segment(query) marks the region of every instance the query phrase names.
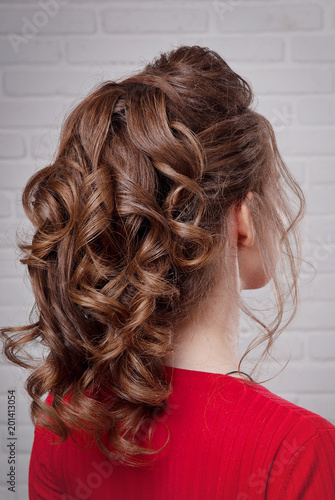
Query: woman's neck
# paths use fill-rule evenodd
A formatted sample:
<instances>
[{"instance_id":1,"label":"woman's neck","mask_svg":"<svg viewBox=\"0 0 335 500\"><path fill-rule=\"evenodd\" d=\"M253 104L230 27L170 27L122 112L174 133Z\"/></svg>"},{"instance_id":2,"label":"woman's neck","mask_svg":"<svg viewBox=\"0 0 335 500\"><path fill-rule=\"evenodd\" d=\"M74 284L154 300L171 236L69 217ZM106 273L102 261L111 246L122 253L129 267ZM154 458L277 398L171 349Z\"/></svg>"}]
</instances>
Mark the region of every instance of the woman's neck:
<instances>
[{"instance_id":1,"label":"woman's neck","mask_svg":"<svg viewBox=\"0 0 335 500\"><path fill-rule=\"evenodd\" d=\"M238 347L240 327L240 308L231 297L225 286L223 278L216 285L210 294L197 310L189 319L185 320L183 324L174 334L175 341L174 346L174 352L163 360L165 365L186 369L216 373L225 373L238 369Z\"/></svg>"}]
</instances>

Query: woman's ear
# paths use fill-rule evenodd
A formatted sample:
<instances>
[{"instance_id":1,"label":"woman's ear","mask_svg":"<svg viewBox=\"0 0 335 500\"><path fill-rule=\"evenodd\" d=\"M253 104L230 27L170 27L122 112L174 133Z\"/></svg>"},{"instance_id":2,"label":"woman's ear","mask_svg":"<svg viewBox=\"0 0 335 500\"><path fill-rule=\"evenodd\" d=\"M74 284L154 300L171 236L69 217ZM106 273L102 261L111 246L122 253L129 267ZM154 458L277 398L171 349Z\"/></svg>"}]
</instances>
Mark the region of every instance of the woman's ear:
<instances>
[{"instance_id":1,"label":"woman's ear","mask_svg":"<svg viewBox=\"0 0 335 500\"><path fill-rule=\"evenodd\" d=\"M248 248L252 246L254 241L254 230L250 210L247 204L243 201L240 205L235 205L232 211L232 216L229 217L230 225L230 237L233 245L239 248ZM249 190L246 196L251 202L253 197L253 193Z\"/></svg>"},{"instance_id":2,"label":"woman's ear","mask_svg":"<svg viewBox=\"0 0 335 500\"><path fill-rule=\"evenodd\" d=\"M250 210L247 204L243 201L240 206L237 210L236 216L237 224L237 243L239 247L246 247L248 248L252 246L254 242L254 229L251 216ZM253 197L253 193L249 190L246 196L251 202Z\"/></svg>"}]
</instances>

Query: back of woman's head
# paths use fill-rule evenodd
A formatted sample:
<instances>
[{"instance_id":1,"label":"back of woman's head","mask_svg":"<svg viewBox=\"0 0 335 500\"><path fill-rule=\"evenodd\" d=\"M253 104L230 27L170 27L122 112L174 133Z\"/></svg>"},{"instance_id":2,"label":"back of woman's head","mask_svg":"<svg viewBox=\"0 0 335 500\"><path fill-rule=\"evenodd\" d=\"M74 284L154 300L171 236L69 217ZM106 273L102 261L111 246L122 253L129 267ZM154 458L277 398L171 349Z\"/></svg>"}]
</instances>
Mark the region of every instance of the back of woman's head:
<instances>
[{"instance_id":1,"label":"back of woman's head","mask_svg":"<svg viewBox=\"0 0 335 500\"><path fill-rule=\"evenodd\" d=\"M305 207L304 196L280 157L271 124L251 108L253 95L249 84L232 70L217 53L199 46L182 46L160 56L140 72L119 82L108 81L101 84L70 112L63 125L55 161L29 178L23 194L23 206L35 229L31 242L19 244L24 256L21 260L28 268L36 301L37 321L24 327L2 329L17 334L6 339L5 353L12 361L28 367L29 363L19 356L19 349L39 339L49 354L31 371L26 387L32 399L32 417L65 439L70 429L82 428L93 433L98 446L106 453L104 437L106 432L113 446L112 457L136 465L129 457L138 453L155 453L140 444L154 423L153 415L164 406L172 389L165 376L163 358L173 350L174 331L185 316L207 296L218 275L218 263L228 282L230 278L227 255L227 215L232 207L244 201L249 203L256 234L264 254L264 263L270 262L264 242L270 233L279 237L283 256L287 262L284 281L279 275L280 266L272 270L278 315L270 325L263 324L242 301L241 308L263 328L262 339L269 346L283 329L282 320L286 297L293 297L292 319L296 310L299 261L294 254L293 245L301 249L297 226ZM42 396L51 390L53 397L52 407L43 402ZM253 191L252 203L245 199L248 191ZM237 301L239 294L231 288L232 297ZM291 200L292 193L299 204L296 208Z\"/></svg>"}]
</instances>

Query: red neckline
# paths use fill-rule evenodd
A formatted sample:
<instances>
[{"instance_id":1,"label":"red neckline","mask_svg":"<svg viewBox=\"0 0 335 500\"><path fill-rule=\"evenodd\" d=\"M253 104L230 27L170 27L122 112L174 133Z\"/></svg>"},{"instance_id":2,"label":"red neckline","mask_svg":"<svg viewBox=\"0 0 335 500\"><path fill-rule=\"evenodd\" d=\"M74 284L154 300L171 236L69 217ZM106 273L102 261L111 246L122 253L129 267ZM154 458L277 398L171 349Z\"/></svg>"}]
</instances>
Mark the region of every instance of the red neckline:
<instances>
[{"instance_id":1,"label":"red neckline","mask_svg":"<svg viewBox=\"0 0 335 500\"><path fill-rule=\"evenodd\" d=\"M252 383L251 381L250 379L246 379L238 377L236 377L226 374L219 373L194 370L176 367L172 367L168 365L164 365L164 367L167 371L168 374L173 375L171 374L175 372L178 373L184 372L186 374L196 374L196 375L200 374L204 374L204 376L211 376L215 375L225 377L231 380L233 379L246 382ZM257 382L255 382L252 384L257 384Z\"/></svg>"}]
</instances>

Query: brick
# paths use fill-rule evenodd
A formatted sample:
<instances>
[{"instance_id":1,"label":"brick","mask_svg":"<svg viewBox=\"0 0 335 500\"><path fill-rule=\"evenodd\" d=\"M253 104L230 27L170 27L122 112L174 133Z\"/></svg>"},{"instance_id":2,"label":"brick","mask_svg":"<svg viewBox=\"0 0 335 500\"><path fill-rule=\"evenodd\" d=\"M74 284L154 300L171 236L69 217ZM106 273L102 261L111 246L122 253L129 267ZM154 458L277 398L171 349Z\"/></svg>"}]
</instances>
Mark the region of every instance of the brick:
<instances>
[{"instance_id":1,"label":"brick","mask_svg":"<svg viewBox=\"0 0 335 500\"><path fill-rule=\"evenodd\" d=\"M143 9L145 8L137 9L133 7L128 8L105 10L101 12L102 25L105 32L114 34L115 33L173 33L204 32L207 30L208 18L208 14L205 10L192 8L188 9L177 8Z\"/></svg>"},{"instance_id":2,"label":"brick","mask_svg":"<svg viewBox=\"0 0 335 500\"><path fill-rule=\"evenodd\" d=\"M22 41L18 46L14 39L12 44L8 38L0 40L0 63L5 64L30 63L39 64L47 64L47 65L55 63L60 60L60 48L58 43L54 41L46 41L30 40Z\"/></svg>"},{"instance_id":3,"label":"brick","mask_svg":"<svg viewBox=\"0 0 335 500\"><path fill-rule=\"evenodd\" d=\"M20 368L8 362L0 364L0 380L3 381L1 385L0 390L3 395L7 396L7 391L10 389L16 389L24 380L26 373Z\"/></svg>"},{"instance_id":4,"label":"brick","mask_svg":"<svg viewBox=\"0 0 335 500\"><path fill-rule=\"evenodd\" d=\"M13 134L6 134L0 133L0 158L19 158L25 155L25 147L24 140L21 135Z\"/></svg>"},{"instance_id":5,"label":"brick","mask_svg":"<svg viewBox=\"0 0 335 500\"><path fill-rule=\"evenodd\" d=\"M59 137L60 131L57 129L56 129L44 134L37 134L32 136L31 141L30 147L33 158L46 165L48 163L52 161L52 159L56 153Z\"/></svg>"},{"instance_id":6,"label":"brick","mask_svg":"<svg viewBox=\"0 0 335 500\"><path fill-rule=\"evenodd\" d=\"M16 249L15 251L7 249L0 249L0 278L6 278L10 277L19 278L23 279L26 266L25 266L19 262L19 257L16 253Z\"/></svg>"},{"instance_id":7,"label":"brick","mask_svg":"<svg viewBox=\"0 0 335 500\"><path fill-rule=\"evenodd\" d=\"M334 132L331 130L291 130L285 129L278 131L277 135L280 151L285 155L301 155L305 156L314 155L320 155L322 156L335 154L335 149Z\"/></svg>"},{"instance_id":8,"label":"brick","mask_svg":"<svg viewBox=\"0 0 335 500\"><path fill-rule=\"evenodd\" d=\"M328 272L328 273L324 274L318 273L315 279L312 283L314 290L314 295L316 299L320 300L324 299L325 300L332 300L334 304L335 296L335 275ZM333 351L333 356L335 359L335 351ZM335 321L335 315L334 318Z\"/></svg>"},{"instance_id":9,"label":"brick","mask_svg":"<svg viewBox=\"0 0 335 500\"><path fill-rule=\"evenodd\" d=\"M327 301L316 300L314 301L309 301L301 302L299 311L290 326L296 330L330 329L334 328L334 311L333 302Z\"/></svg>"},{"instance_id":10,"label":"brick","mask_svg":"<svg viewBox=\"0 0 335 500\"><path fill-rule=\"evenodd\" d=\"M17 221L0 221L0 248L12 249L17 247L17 235L20 237L24 237L32 232L33 228L31 224L26 217Z\"/></svg>"},{"instance_id":11,"label":"brick","mask_svg":"<svg viewBox=\"0 0 335 500\"><path fill-rule=\"evenodd\" d=\"M27 307L32 307L33 303L33 295L31 289L28 288L28 284L22 282L22 280L12 278L14 279L1 279L1 287L3 290L1 301L1 305L9 306L13 306L20 305Z\"/></svg>"},{"instance_id":12,"label":"brick","mask_svg":"<svg viewBox=\"0 0 335 500\"><path fill-rule=\"evenodd\" d=\"M320 35L316 36L304 36L291 38L291 51L293 60L299 61L316 62L335 61L335 53L334 49L335 43L335 35Z\"/></svg>"},{"instance_id":13,"label":"brick","mask_svg":"<svg viewBox=\"0 0 335 500\"><path fill-rule=\"evenodd\" d=\"M318 393L331 394L333 390L333 382L335 375L335 366L320 366L317 364L312 364L304 365L296 363L289 363L283 372L274 379L264 384L267 388L277 394L281 391L297 393Z\"/></svg>"},{"instance_id":14,"label":"brick","mask_svg":"<svg viewBox=\"0 0 335 500\"><path fill-rule=\"evenodd\" d=\"M318 183L322 183L335 182L335 166L333 161L322 160L322 161L318 160L318 161L312 164L308 165L307 169L309 177L310 182L313 184Z\"/></svg>"},{"instance_id":15,"label":"brick","mask_svg":"<svg viewBox=\"0 0 335 500\"><path fill-rule=\"evenodd\" d=\"M2 327L6 327L13 326L11 327L21 326L25 325L30 324L29 318L29 314L31 310L31 306L25 306L19 305L21 306L15 305L17 306L0 305L0 323Z\"/></svg>"},{"instance_id":16,"label":"brick","mask_svg":"<svg viewBox=\"0 0 335 500\"><path fill-rule=\"evenodd\" d=\"M331 92L333 87L333 77L331 69L320 69L316 72L315 69L298 69L292 68L278 69L274 68L258 69L249 69L245 75L252 83L253 88L256 93L276 94L281 93L302 93L311 92L316 93Z\"/></svg>"},{"instance_id":17,"label":"brick","mask_svg":"<svg viewBox=\"0 0 335 500\"><path fill-rule=\"evenodd\" d=\"M306 195L309 213L318 214L328 214L335 215L335 198L334 193L335 185L330 184L328 185L311 185L309 192Z\"/></svg>"},{"instance_id":18,"label":"brick","mask_svg":"<svg viewBox=\"0 0 335 500\"><path fill-rule=\"evenodd\" d=\"M13 248L15 245L15 233L16 225L12 222L6 222L0 221L0 248Z\"/></svg>"},{"instance_id":19,"label":"brick","mask_svg":"<svg viewBox=\"0 0 335 500\"><path fill-rule=\"evenodd\" d=\"M157 55L157 47L161 51L168 51L172 48L172 44L167 40L156 39L152 38L148 39L138 38L133 37L131 38L109 38L101 39L95 38L91 40L83 39L69 40L67 43L67 58L69 62L78 63L139 63L140 60L146 59L149 61Z\"/></svg>"},{"instance_id":20,"label":"brick","mask_svg":"<svg viewBox=\"0 0 335 500\"><path fill-rule=\"evenodd\" d=\"M60 8L51 15L44 9L39 6L35 6L29 9L25 8L18 10L10 8L5 8L1 9L0 28L0 34L9 34L11 40L15 40L14 34L21 36L29 40L35 36L43 34L61 34L84 33L94 33L96 26L94 10L80 9L70 9Z\"/></svg>"},{"instance_id":21,"label":"brick","mask_svg":"<svg viewBox=\"0 0 335 500\"><path fill-rule=\"evenodd\" d=\"M15 209L15 214L17 219L19 219L26 218L26 217L22 204L21 196L21 192L20 192L16 194Z\"/></svg>"},{"instance_id":22,"label":"brick","mask_svg":"<svg viewBox=\"0 0 335 500\"><path fill-rule=\"evenodd\" d=\"M213 3L213 7L217 14L217 21L219 28L222 32L279 32L295 31L316 30L322 28L322 9L316 5L291 6L287 5L265 6L251 6L237 5L231 9L227 9L227 2L222 2L223 8L220 8L220 2Z\"/></svg>"},{"instance_id":23,"label":"brick","mask_svg":"<svg viewBox=\"0 0 335 500\"><path fill-rule=\"evenodd\" d=\"M322 332L317 332L317 333L309 335L308 342L308 352L312 359L321 360L330 360L335 361L335 336L334 332L330 333Z\"/></svg>"},{"instance_id":24,"label":"brick","mask_svg":"<svg viewBox=\"0 0 335 500\"><path fill-rule=\"evenodd\" d=\"M63 98L56 100L46 100L40 99L33 101L16 101L6 101L4 100L0 102L0 127L8 128L9 127L29 127L27 128L53 125L54 126L60 126L63 118L64 113L68 110L71 103Z\"/></svg>"},{"instance_id":25,"label":"brick","mask_svg":"<svg viewBox=\"0 0 335 500\"><path fill-rule=\"evenodd\" d=\"M34 166L34 161L32 160L29 162L25 159L21 161L7 160L0 161L0 167L1 185L2 189L12 189L23 188L23 187L29 178L36 170Z\"/></svg>"},{"instance_id":26,"label":"brick","mask_svg":"<svg viewBox=\"0 0 335 500\"><path fill-rule=\"evenodd\" d=\"M293 175L296 179L299 184L301 184L305 182L306 176L306 168L304 163L296 160L290 159L291 160L285 162L288 168Z\"/></svg>"},{"instance_id":27,"label":"brick","mask_svg":"<svg viewBox=\"0 0 335 500\"><path fill-rule=\"evenodd\" d=\"M332 216L319 216L311 219L309 223L309 234L311 239L320 243L320 245L325 246L327 252L328 246L335 243L335 218Z\"/></svg>"},{"instance_id":28,"label":"brick","mask_svg":"<svg viewBox=\"0 0 335 500\"><path fill-rule=\"evenodd\" d=\"M303 358L304 350L304 343L302 339L297 335L291 333L283 332L277 340L274 346L271 351L272 356L279 362L286 362L289 358L291 354L291 360L299 360ZM248 355L248 359L255 364L260 357L264 349L266 344L264 343L254 349ZM243 346L243 348L241 351L241 356L246 349L251 339Z\"/></svg>"},{"instance_id":29,"label":"brick","mask_svg":"<svg viewBox=\"0 0 335 500\"><path fill-rule=\"evenodd\" d=\"M101 76L97 74L95 76L92 72L76 71L34 71L26 70L24 71L13 71L5 72L3 78L3 84L6 94L16 96L49 96L59 95L76 96L79 94L86 94L101 80Z\"/></svg>"},{"instance_id":30,"label":"brick","mask_svg":"<svg viewBox=\"0 0 335 500\"><path fill-rule=\"evenodd\" d=\"M315 273L314 269L309 266L309 262L313 265L317 273L326 272L335 272L335 248L334 244L328 244L320 238L316 241L311 241L304 246L303 253L303 258L306 262L302 262L302 267L301 274L302 274L311 279L313 278Z\"/></svg>"},{"instance_id":31,"label":"brick","mask_svg":"<svg viewBox=\"0 0 335 500\"><path fill-rule=\"evenodd\" d=\"M308 99L300 102L298 107L299 119L302 124L310 124L331 125L335 124L335 99Z\"/></svg>"},{"instance_id":32,"label":"brick","mask_svg":"<svg viewBox=\"0 0 335 500\"><path fill-rule=\"evenodd\" d=\"M277 133L292 127L292 126L296 120L296 113L293 102L291 99L274 98L265 96L261 96L258 101L257 106L254 106L255 110L266 117L270 122L276 134Z\"/></svg>"},{"instance_id":33,"label":"brick","mask_svg":"<svg viewBox=\"0 0 335 500\"><path fill-rule=\"evenodd\" d=\"M11 212L11 201L9 197L2 193L0 193L0 217L6 217L10 216Z\"/></svg>"},{"instance_id":34,"label":"brick","mask_svg":"<svg viewBox=\"0 0 335 500\"><path fill-rule=\"evenodd\" d=\"M315 297L315 292L313 286L310 282L311 278L310 275L305 272L301 272L299 278L299 288L300 300L303 301L312 300L316 298L321 299L321 297Z\"/></svg>"},{"instance_id":35,"label":"brick","mask_svg":"<svg viewBox=\"0 0 335 500\"><path fill-rule=\"evenodd\" d=\"M311 218L312 218L309 214L307 209L307 214L300 223L301 238L303 247L306 247L310 242L310 240L307 228L309 227L308 224Z\"/></svg>"}]
</instances>

